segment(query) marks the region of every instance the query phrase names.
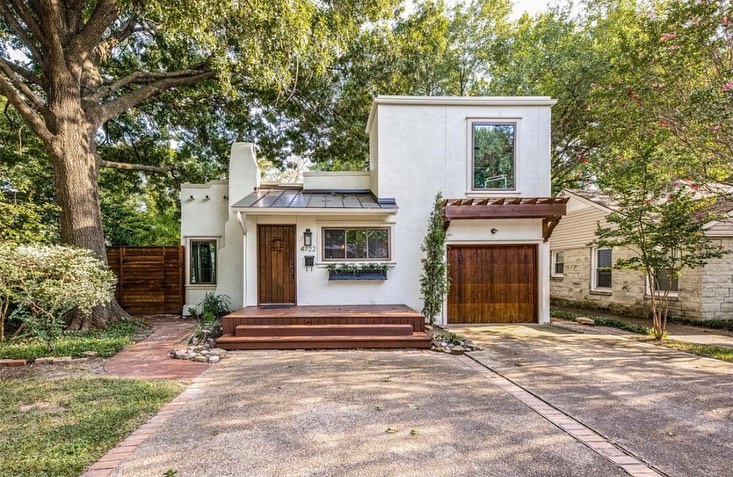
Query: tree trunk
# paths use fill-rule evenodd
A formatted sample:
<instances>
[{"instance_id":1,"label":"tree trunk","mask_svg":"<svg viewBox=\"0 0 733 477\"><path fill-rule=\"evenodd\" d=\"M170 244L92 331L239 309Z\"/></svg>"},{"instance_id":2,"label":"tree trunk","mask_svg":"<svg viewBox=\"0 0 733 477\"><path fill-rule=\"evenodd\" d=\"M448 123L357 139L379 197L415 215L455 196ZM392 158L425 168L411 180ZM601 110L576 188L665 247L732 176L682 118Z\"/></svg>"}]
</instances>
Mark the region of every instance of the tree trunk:
<instances>
[{"instance_id":1,"label":"tree trunk","mask_svg":"<svg viewBox=\"0 0 733 477\"><path fill-rule=\"evenodd\" d=\"M107 262L98 190L98 165L94 138L97 128L86 119L80 108L70 107L61 117L54 143L50 149L55 178L55 190L57 202L60 207L60 230L62 242L91 250L107 265ZM129 317L114 299L109 304L96 307L90 316L73 316L69 324L70 329L84 329L92 327L106 328L108 324Z\"/></svg>"}]
</instances>

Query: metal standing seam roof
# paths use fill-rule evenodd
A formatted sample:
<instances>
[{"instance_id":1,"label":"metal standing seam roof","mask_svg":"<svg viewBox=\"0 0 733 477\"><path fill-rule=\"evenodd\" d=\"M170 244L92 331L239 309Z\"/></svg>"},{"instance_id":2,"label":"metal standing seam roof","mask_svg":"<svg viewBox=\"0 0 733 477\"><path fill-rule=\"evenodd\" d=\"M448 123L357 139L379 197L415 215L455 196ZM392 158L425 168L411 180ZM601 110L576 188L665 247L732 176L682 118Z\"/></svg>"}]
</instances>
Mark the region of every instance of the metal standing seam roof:
<instances>
[{"instance_id":1,"label":"metal standing seam roof","mask_svg":"<svg viewBox=\"0 0 733 477\"><path fill-rule=\"evenodd\" d=\"M304 191L300 189L261 189L253 192L231 206L236 209L280 209L284 208L303 209L371 209L394 211L398 208L394 199L378 199L368 192L320 191Z\"/></svg>"}]
</instances>

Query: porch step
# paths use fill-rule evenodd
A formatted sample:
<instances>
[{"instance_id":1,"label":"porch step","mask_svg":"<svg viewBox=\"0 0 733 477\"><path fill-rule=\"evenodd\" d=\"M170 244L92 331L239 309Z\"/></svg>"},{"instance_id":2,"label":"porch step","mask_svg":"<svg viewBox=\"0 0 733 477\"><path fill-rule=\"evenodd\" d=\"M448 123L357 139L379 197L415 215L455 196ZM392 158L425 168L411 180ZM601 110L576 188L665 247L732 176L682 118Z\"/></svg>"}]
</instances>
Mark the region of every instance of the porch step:
<instances>
[{"instance_id":1,"label":"porch step","mask_svg":"<svg viewBox=\"0 0 733 477\"><path fill-rule=\"evenodd\" d=\"M216 345L221 348L229 350L260 349L321 349L378 348L430 348L431 344L430 336L423 332L415 332L409 335L388 336L380 335L348 335L308 336L240 336L224 335L217 340Z\"/></svg>"},{"instance_id":2,"label":"porch step","mask_svg":"<svg viewBox=\"0 0 733 477\"><path fill-rule=\"evenodd\" d=\"M274 337L297 336L411 336L413 332L413 326L409 324L334 324L312 325L254 325L245 324L236 326L234 335L238 337Z\"/></svg>"}]
</instances>

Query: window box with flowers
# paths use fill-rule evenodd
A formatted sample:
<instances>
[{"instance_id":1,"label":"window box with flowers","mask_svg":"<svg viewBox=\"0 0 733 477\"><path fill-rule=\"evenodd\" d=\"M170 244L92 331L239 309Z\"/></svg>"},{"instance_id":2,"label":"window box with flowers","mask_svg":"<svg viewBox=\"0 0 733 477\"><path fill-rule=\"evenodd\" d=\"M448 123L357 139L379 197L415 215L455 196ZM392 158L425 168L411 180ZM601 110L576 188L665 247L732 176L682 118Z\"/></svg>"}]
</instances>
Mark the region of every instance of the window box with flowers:
<instances>
[{"instance_id":1,"label":"window box with flowers","mask_svg":"<svg viewBox=\"0 0 733 477\"><path fill-rule=\"evenodd\" d=\"M394 267L389 264L345 264L332 264L327 267L330 281L347 280L387 280L387 272Z\"/></svg>"}]
</instances>

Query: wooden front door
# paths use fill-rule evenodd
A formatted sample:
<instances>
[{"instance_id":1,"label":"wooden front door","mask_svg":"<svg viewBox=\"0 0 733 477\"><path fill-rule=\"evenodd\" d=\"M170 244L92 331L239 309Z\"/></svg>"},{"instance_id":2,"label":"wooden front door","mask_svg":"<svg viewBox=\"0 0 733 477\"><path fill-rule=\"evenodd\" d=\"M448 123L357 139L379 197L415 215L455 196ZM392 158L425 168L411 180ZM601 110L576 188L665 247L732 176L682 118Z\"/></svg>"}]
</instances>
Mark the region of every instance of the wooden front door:
<instances>
[{"instance_id":1,"label":"wooden front door","mask_svg":"<svg viewBox=\"0 0 733 477\"><path fill-rule=\"evenodd\" d=\"M258 230L258 300L260 305L296 305L296 284L295 269L296 265L295 232L295 225L259 225Z\"/></svg>"},{"instance_id":2,"label":"wooden front door","mask_svg":"<svg viewBox=\"0 0 733 477\"><path fill-rule=\"evenodd\" d=\"M448 246L449 273L451 281L448 299L448 323L510 323L537 322L537 247L533 245L508 245L486 246Z\"/></svg>"}]
</instances>

